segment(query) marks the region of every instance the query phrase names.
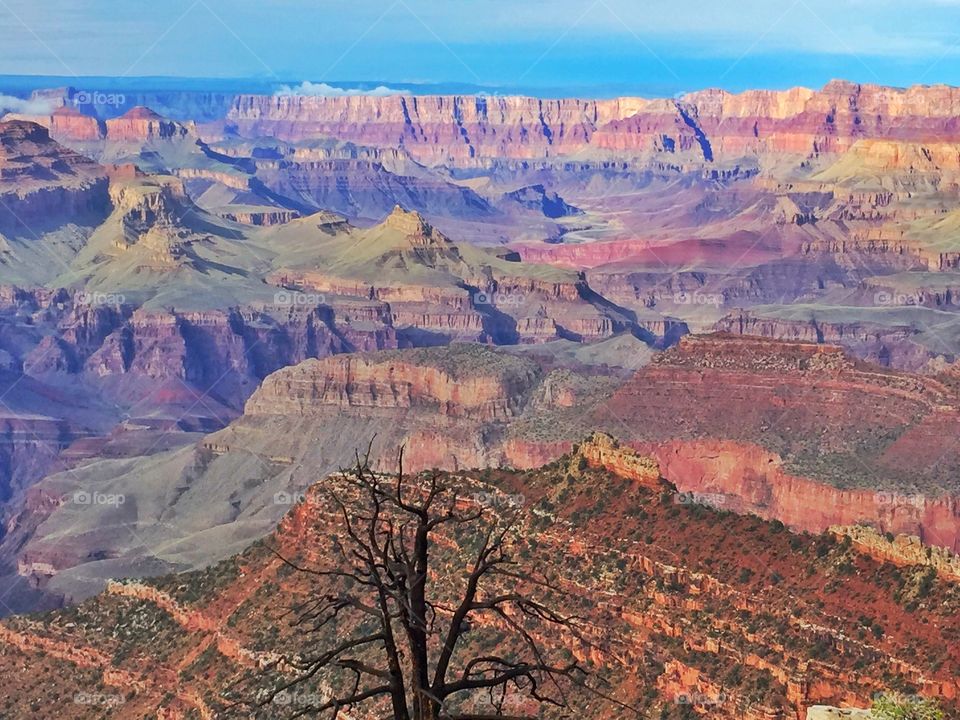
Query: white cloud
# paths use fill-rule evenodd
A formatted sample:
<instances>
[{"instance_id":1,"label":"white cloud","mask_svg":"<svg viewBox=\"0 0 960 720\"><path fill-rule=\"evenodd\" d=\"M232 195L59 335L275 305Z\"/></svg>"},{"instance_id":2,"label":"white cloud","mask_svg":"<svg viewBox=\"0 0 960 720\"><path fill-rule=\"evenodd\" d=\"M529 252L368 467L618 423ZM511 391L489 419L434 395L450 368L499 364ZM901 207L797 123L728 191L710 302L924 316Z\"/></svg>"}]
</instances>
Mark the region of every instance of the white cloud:
<instances>
[{"instance_id":1,"label":"white cloud","mask_svg":"<svg viewBox=\"0 0 960 720\"><path fill-rule=\"evenodd\" d=\"M0 115L7 113L12 113L32 115L48 115L55 109L56 105L55 101L49 98L43 99L24 99L12 96L0 94Z\"/></svg>"},{"instance_id":2,"label":"white cloud","mask_svg":"<svg viewBox=\"0 0 960 720\"><path fill-rule=\"evenodd\" d=\"M275 92L275 96L337 97L366 95L373 96L384 96L404 94L404 91L394 89L384 86L380 86L367 90L356 88L338 88L325 83L313 83L309 81L305 81L296 87L284 86Z\"/></svg>"}]
</instances>

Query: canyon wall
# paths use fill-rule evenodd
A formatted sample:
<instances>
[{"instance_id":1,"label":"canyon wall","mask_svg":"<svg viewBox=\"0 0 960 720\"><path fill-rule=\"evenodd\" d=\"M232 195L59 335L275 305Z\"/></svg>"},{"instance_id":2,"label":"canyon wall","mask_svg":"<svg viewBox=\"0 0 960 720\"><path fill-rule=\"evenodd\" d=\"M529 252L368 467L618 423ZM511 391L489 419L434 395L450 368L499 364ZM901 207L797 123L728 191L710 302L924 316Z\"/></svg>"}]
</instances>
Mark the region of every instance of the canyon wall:
<instances>
[{"instance_id":1,"label":"canyon wall","mask_svg":"<svg viewBox=\"0 0 960 720\"><path fill-rule=\"evenodd\" d=\"M898 141L951 141L960 136L960 127L955 120L960 110L960 90L944 87L916 87L904 90L836 81L819 90L755 91L733 94L718 90L690 93L674 101L625 98L598 101L574 99L546 100L524 97L414 96L297 97L237 96L227 116L229 124L248 137L272 135L290 141L329 136L373 146L402 146L415 158L429 164L475 164L483 158L537 159L575 153L588 148L638 154L666 154L697 162L772 154L803 156L843 153L863 138L885 138Z\"/></svg>"},{"instance_id":2,"label":"canyon wall","mask_svg":"<svg viewBox=\"0 0 960 720\"><path fill-rule=\"evenodd\" d=\"M73 295L67 291L23 290L9 286L0 288L0 316L33 316L35 329L22 336L8 336L0 345L8 354L11 368L31 376L52 380L73 375L102 385L112 394L129 397L150 395L158 382L177 379L214 391L214 395L237 410L263 377L280 368L309 358L350 351L397 348L397 335L382 313L363 314L353 303L264 309L244 308L203 311L187 311L138 309L106 294L80 293ZM352 327L350 318L364 327ZM45 335L44 327L55 331Z\"/></svg>"},{"instance_id":3,"label":"canyon wall","mask_svg":"<svg viewBox=\"0 0 960 720\"><path fill-rule=\"evenodd\" d=\"M656 444L632 443L637 450L656 459L664 476L676 485L679 491L726 510L756 514L767 519L777 519L798 530L819 533L833 526L852 526L862 522L871 524L880 531L919 537L926 544L948 548L954 552L960 552L960 495L928 497L918 493L901 493L873 490L836 488L788 471L779 456L756 446L724 441L674 442Z\"/></svg>"},{"instance_id":4,"label":"canyon wall","mask_svg":"<svg viewBox=\"0 0 960 720\"><path fill-rule=\"evenodd\" d=\"M302 417L325 412L328 406L335 406L347 411L370 409L403 410L419 407L421 411L432 411L451 418L463 417L487 422L504 421L518 414L521 399L534 386L539 374L534 364L519 362L506 364L497 370L480 367L470 370L457 364L418 364L404 354L379 353L374 355L353 355L306 362L268 377L246 405L246 416L279 415L287 417ZM470 356L465 353L459 356L465 366Z\"/></svg>"},{"instance_id":5,"label":"canyon wall","mask_svg":"<svg viewBox=\"0 0 960 720\"><path fill-rule=\"evenodd\" d=\"M16 120L0 123L0 227L18 234L26 234L35 240L37 229L45 229L69 219L93 221L103 219L109 206L107 198L108 181L106 171L94 162L60 145L51 139L48 130L34 123Z\"/></svg>"},{"instance_id":6,"label":"canyon wall","mask_svg":"<svg viewBox=\"0 0 960 720\"><path fill-rule=\"evenodd\" d=\"M921 329L908 324L897 326L874 324L867 321L833 322L812 317L804 320L759 315L750 311L742 310L723 317L712 326L714 330L722 333L843 346L858 357L881 366L920 371L936 356L935 352L920 342Z\"/></svg>"}]
</instances>

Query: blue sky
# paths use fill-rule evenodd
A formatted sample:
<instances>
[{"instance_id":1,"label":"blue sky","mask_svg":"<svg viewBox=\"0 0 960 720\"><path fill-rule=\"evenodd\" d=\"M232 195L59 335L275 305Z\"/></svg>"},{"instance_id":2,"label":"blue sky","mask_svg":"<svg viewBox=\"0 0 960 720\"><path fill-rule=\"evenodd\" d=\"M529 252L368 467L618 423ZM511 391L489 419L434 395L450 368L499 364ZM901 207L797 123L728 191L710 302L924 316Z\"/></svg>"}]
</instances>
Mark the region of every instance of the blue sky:
<instances>
[{"instance_id":1,"label":"blue sky","mask_svg":"<svg viewBox=\"0 0 960 720\"><path fill-rule=\"evenodd\" d=\"M819 86L832 77L897 85L941 82L960 85L960 0L734 0L704 2L663 0L117 0L0 0L0 74L225 77L255 77L287 82L311 81L458 82L512 89L605 89L669 94L706 87L758 87Z\"/></svg>"}]
</instances>

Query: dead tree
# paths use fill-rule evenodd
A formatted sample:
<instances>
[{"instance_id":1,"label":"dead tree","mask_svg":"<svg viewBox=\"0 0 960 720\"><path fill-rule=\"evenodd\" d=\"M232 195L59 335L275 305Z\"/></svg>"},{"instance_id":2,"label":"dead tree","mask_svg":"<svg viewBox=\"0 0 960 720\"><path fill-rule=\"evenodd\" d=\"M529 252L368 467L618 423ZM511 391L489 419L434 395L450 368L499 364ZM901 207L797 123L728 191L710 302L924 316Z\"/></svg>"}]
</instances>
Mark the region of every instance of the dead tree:
<instances>
[{"instance_id":1,"label":"dead tree","mask_svg":"<svg viewBox=\"0 0 960 720\"><path fill-rule=\"evenodd\" d=\"M368 457L357 456L356 466L320 490L341 526L325 560L307 564L274 550L287 566L313 577L318 590L293 610L291 623L307 638L328 631L324 648L288 660L296 675L270 688L256 705L267 709L281 693L289 693L313 678L334 688L310 705L291 709L289 717L336 717L387 710L395 720L438 720L442 718L507 717L508 699L567 709L571 687L587 688L587 675L569 655L560 663L537 640L546 633L582 640L580 619L551 609L535 592L555 597L562 591L544 575L520 568L512 554L521 513L514 507L477 503L457 482L438 472L405 477L401 449L396 476L381 476L369 470ZM441 532L448 539L458 534L474 538L471 553L456 571L439 577L431 564ZM493 626L510 638L490 652L472 650L465 637L477 623ZM493 710L485 715L456 715L448 707L452 699L480 693ZM433 588L438 582L456 587L455 593Z\"/></svg>"}]
</instances>

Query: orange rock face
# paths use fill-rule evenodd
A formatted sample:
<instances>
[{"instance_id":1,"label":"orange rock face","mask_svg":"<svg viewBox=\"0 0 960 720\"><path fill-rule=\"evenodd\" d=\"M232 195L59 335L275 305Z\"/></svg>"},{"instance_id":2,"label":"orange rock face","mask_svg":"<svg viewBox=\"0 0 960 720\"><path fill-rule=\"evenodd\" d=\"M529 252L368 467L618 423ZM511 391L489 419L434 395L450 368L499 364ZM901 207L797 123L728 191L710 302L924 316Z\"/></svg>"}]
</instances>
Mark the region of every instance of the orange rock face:
<instances>
[{"instance_id":1,"label":"orange rock face","mask_svg":"<svg viewBox=\"0 0 960 720\"><path fill-rule=\"evenodd\" d=\"M66 143L80 143L106 141L121 143L126 142L148 142L158 140L173 140L186 138L193 130L192 124L186 125L166 119L148 108L140 107L133 108L122 116L104 121L82 113L76 108L69 105L57 108L50 116L32 116L28 119L48 128L52 137Z\"/></svg>"},{"instance_id":2,"label":"orange rock face","mask_svg":"<svg viewBox=\"0 0 960 720\"><path fill-rule=\"evenodd\" d=\"M636 481L651 488L658 489L662 486L662 477L657 463L650 458L640 455L628 448L624 448L611 436L604 433L594 433L579 446L578 452L592 467L599 467L618 476Z\"/></svg>"},{"instance_id":3,"label":"orange rock face","mask_svg":"<svg viewBox=\"0 0 960 720\"><path fill-rule=\"evenodd\" d=\"M946 495L932 498L923 495L869 490L842 490L795 475L785 470L780 456L753 445L733 442L713 441L694 442L674 441L655 445L637 444L638 451L648 453L657 460L664 476L676 484L679 490L709 497L719 506L735 512L748 512L770 519L778 519L798 529L817 533L836 525L853 525L863 522L869 523L883 532L918 536L927 544L960 550L960 497Z\"/></svg>"},{"instance_id":4,"label":"orange rock face","mask_svg":"<svg viewBox=\"0 0 960 720\"><path fill-rule=\"evenodd\" d=\"M51 134L55 137L81 141L91 141L102 140L106 135L106 128L102 122L95 118L83 115L80 111L75 108L65 106L54 111L49 120L49 127Z\"/></svg>"}]
</instances>

